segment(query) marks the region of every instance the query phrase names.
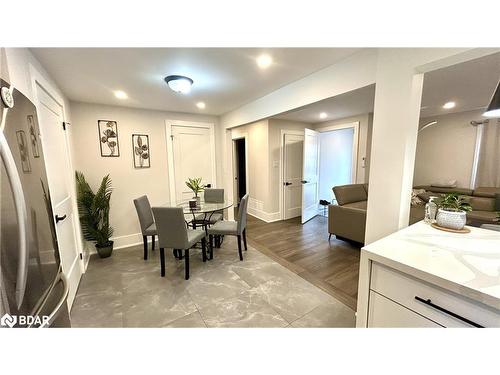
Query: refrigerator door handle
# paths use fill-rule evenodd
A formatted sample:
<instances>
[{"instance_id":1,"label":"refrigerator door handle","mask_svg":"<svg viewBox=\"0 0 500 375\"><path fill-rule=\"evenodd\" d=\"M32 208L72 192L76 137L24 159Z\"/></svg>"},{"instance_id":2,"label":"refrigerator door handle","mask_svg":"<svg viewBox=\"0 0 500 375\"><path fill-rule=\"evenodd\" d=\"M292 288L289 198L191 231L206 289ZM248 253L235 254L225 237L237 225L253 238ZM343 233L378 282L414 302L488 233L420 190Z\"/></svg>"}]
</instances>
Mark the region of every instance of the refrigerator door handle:
<instances>
[{"instance_id":1,"label":"refrigerator door handle","mask_svg":"<svg viewBox=\"0 0 500 375\"><path fill-rule=\"evenodd\" d=\"M48 317L40 326L40 328L45 328L50 327L59 314L59 313L66 302L69 294L69 285L66 277L61 270L53 285L53 289L60 280L63 284L63 292L61 297L54 309L48 316Z\"/></svg>"},{"instance_id":2,"label":"refrigerator door handle","mask_svg":"<svg viewBox=\"0 0 500 375\"><path fill-rule=\"evenodd\" d=\"M13 194L18 222L19 259L16 284L16 299L17 307L20 308L24 298L27 280L28 262L28 219L26 203L20 178L14 159L3 131L0 131L0 154L6 169L7 174Z\"/></svg>"}]
</instances>

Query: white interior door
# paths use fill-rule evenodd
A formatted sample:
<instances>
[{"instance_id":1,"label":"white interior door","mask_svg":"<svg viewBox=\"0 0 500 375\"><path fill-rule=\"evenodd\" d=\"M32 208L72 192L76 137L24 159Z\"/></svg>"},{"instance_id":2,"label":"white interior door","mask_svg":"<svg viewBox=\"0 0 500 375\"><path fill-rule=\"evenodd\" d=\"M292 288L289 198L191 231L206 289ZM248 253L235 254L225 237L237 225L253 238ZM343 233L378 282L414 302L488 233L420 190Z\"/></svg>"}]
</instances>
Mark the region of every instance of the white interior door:
<instances>
[{"instance_id":1,"label":"white interior door","mask_svg":"<svg viewBox=\"0 0 500 375\"><path fill-rule=\"evenodd\" d=\"M284 154L283 183L284 215L284 220L296 217L301 215L302 211L302 177L304 141L304 135L288 134L284 134L284 145L283 150Z\"/></svg>"},{"instance_id":2,"label":"white interior door","mask_svg":"<svg viewBox=\"0 0 500 375\"><path fill-rule=\"evenodd\" d=\"M208 126L171 125L172 158L173 162L173 180L169 185L174 187L175 193L174 198L177 203L191 199L194 194L185 184L188 178L196 178L201 177L203 185L210 184L215 188L216 173L214 156L215 144L214 146L213 127Z\"/></svg>"},{"instance_id":3,"label":"white interior door","mask_svg":"<svg viewBox=\"0 0 500 375\"><path fill-rule=\"evenodd\" d=\"M319 167L319 133L309 129L305 129L303 148L303 168L302 191L302 223L304 223L317 215L318 213L317 206L318 208Z\"/></svg>"},{"instance_id":4,"label":"white interior door","mask_svg":"<svg viewBox=\"0 0 500 375\"><path fill-rule=\"evenodd\" d=\"M63 129L63 108L41 87L37 85L38 111L43 149L54 215L64 219L56 222L56 232L63 273L67 277L69 284L68 308L70 308L77 290L83 268L81 262L77 245L75 226L77 221L75 217L77 213L73 211L72 199L74 193L68 178L72 178L72 174L65 131Z\"/></svg>"}]
</instances>

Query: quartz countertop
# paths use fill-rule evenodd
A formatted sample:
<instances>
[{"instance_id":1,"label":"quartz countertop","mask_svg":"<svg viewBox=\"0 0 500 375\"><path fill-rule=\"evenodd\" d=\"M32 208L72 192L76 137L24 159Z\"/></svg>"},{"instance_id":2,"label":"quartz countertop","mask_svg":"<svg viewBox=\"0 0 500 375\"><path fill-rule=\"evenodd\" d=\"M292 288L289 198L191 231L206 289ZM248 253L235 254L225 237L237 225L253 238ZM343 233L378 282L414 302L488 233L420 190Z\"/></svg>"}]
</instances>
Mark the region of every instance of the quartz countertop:
<instances>
[{"instance_id":1,"label":"quartz countertop","mask_svg":"<svg viewBox=\"0 0 500 375\"><path fill-rule=\"evenodd\" d=\"M500 232L472 227L467 227L472 231L467 234L460 234L447 232L436 229L421 221L364 247L361 251L371 259L466 297L494 308L500 310Z\"/></svg>"}]
</instances>

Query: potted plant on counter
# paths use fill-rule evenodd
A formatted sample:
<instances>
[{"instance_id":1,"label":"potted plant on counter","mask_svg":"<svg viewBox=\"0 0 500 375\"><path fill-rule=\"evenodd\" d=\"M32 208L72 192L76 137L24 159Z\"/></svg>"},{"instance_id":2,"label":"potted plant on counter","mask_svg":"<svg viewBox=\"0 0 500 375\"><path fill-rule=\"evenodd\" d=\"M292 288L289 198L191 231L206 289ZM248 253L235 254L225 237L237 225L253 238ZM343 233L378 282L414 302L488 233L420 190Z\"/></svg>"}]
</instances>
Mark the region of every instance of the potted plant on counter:
<instances>
[{"instance_id":1,"label":"potted plant on counter","mask_svg":"<svg viewBox=\"0 0 500 375\"><path fill-rule=\"evenodd\" d=\"M188 181L185 182L187 186L190 190L192 190L195 195L192 199L195 199L198 206L199 206L200 202L200 198L198 194L202 192L204 190L205 186L201 183L202 179L202 178L198 177L200 178L188 178Z\"/></svg>"},{"instance_id":2,"label":"potted plant on counter","mask_svg":"<svg viewBox=\"0 0 500 375\"><path fill-rule=\"evenodd\" d=\"M455 230L459 230L463 229L466 223L466 213L472 210L471 206L465 198L457 193L449 193L433 201L438 205L438 210L436 218L437 225L445 228L449 228Z\"/></svg>"},{"instance_id":3,"label":"potted plant on counter","mask_svg":"<svg viewBox=\"0 0 500 375\"><path fill-rule=\"evenodd\" d=\"M113 250L113 241L110 240L113 234L113 229L109 223L110 200L112 191L110 175L104 177L96 193L94 193L92 189L81 172L76 171L77 195L77 199L79 215L83 236L85 240L94 242L97 252L101 258L106 258L110 256Z\"/></svg>"}]
</instances>

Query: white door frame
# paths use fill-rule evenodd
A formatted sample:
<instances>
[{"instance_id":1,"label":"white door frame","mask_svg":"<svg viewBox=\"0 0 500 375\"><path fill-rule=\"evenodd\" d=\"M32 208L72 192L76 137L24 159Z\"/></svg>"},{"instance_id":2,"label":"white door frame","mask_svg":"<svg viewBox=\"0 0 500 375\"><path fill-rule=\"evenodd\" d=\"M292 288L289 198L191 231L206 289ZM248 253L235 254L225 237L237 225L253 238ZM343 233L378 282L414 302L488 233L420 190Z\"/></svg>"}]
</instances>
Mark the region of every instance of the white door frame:
<instances>
[{"instance_id":1,"label":"white door frame","mask_svg":"<svg viewBox=\"0 0 500 375\"><path fill-rule=\"evenodd\" d=\"M321 133L327 132L344 129L352 128L354 129L353 142L352 165L352 170L351 183L355 184L357 181L357 173L358 157L359 149L358 151L359 137L359 122L353 122L349 123L328 126L323 128L313 129Z\"/></svg>"},{"instance_id":2,"label":"white door frame","mask_svg":"<svg viewBox=\"0 0 500 375\"><path fill-rule=\"evenodd\" d=\"M236 172L235 169L235 162L234 164L235 158L235 142L233 141L240 139L244 139L245 141L245 162L246 192L248 195L249 191L249 181L248 176L249 178L248 167L248 135L247 131L242 133L234 133L236 134L231 133L231 136L233 156L232 161L233 159L233 175L232 173L233 179L233 185L234 187L234 181ZM235 196L237 192L236 192L233 187L233 198L233 200ZM235 207L237 203L237 202L234 201L233 203Z\"/></svg>"},{"instance_id":3,"label":"white door frame","mask_svg":"<svg viewBox=\"0 0 500 375\"><path fill-rule=\"evenodd\" d=\"M181 120L165 119L166 135L167 157L169 184L170 204L176 204L176 195L175 180L174 163L172 141L172 126L203 128L209 129L210 141L212 146L210 152L212 168L212 183L215 188L216 184L216 165L215 142L215 127L213 123L207 122L194 122Z\"/></svg>"},{"instance_id":4,"label":"white door frame","mask_svg":"<svg viewBox=\"0 0 500 375\"><path fill-rule=\"evenodd\" d=\"M294 130L280 129L280 154L279 177L279 182L280 186L279 191L279 206L280 220L284 220L285 215L284 206L285 208L284 201L285 197L284 192L284 149L285 135L300 135L304 136L304 130Z\"/></svg>"},{"instance_id":5,"label":"white door frame","mask_svg":"<svg viewBox=\"0 0 500 375\"><path fill-rule=\"evenodd\" d=\"M39 86L41 88L61 107L62 111L63 121L67 123L66 110L64 99L60 95L55 87L31 64L29 64L29 69L31 80L33 100L37 111L38 120L40 123L40 119L38 115L40 112L40 105L37 91ZM85 273L89 260L88 258L86 264L82 258L83 252L83 245L78 212L78 208L76 200L76 185L74 179L69 181L68 186L73 189L72 202L74 217L74 233L76 249L78 253L77 260L78 266L80 269L80 275ZM71 143L68 137L68 133L64 132L65 141L67 154L65 156L69 163L71 173L67 175L67 179L74 175L74 165L71 153ZM43 126L39 125L39 130L42 136L42 143L43 141ZM75 263L74 263L68 271L68 276L72 273ZM48 180L51 177L47 175Z\"/></svg>"}]
</instances>

